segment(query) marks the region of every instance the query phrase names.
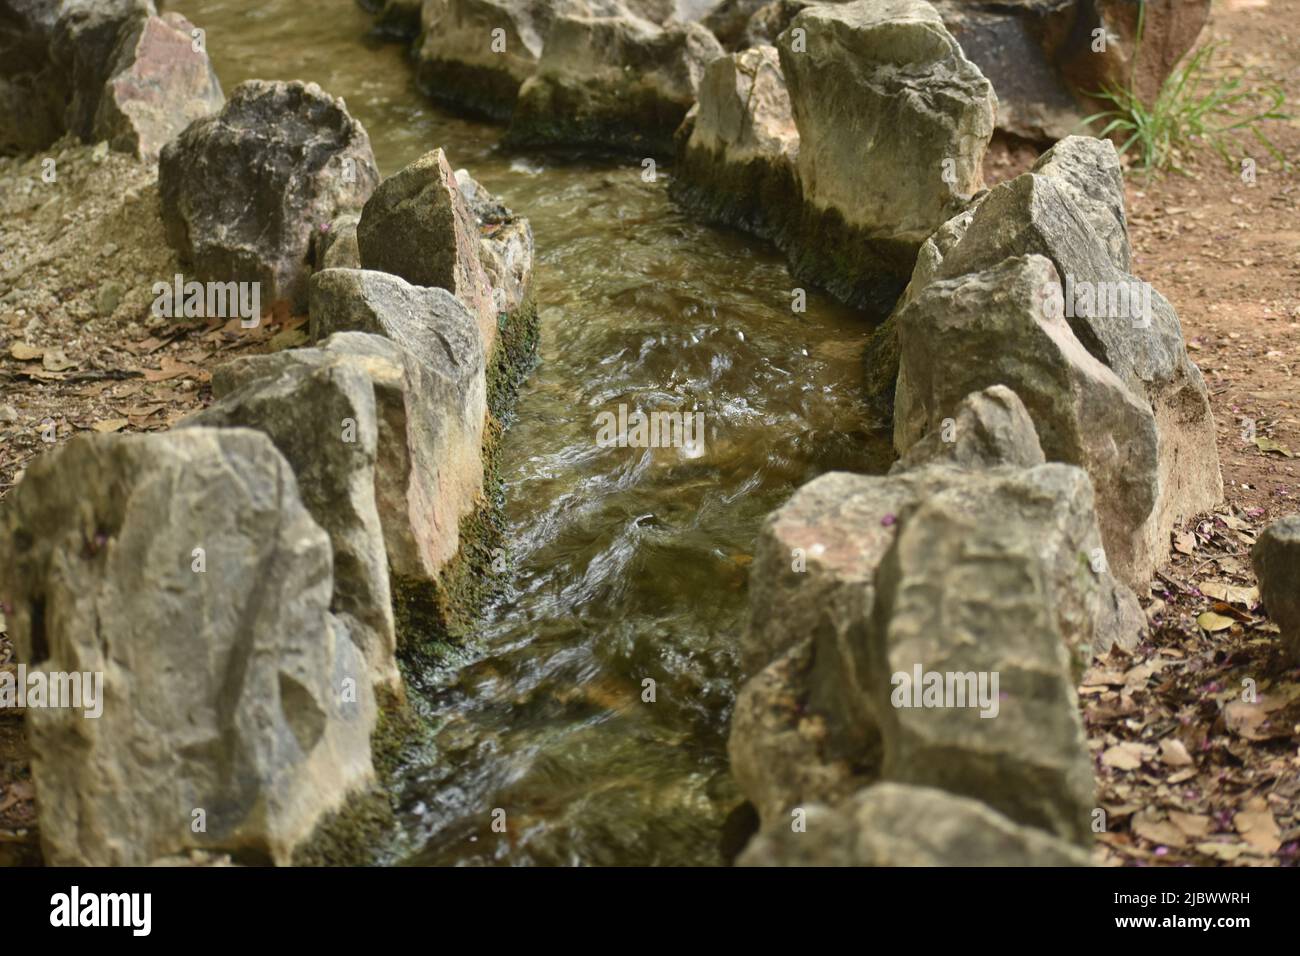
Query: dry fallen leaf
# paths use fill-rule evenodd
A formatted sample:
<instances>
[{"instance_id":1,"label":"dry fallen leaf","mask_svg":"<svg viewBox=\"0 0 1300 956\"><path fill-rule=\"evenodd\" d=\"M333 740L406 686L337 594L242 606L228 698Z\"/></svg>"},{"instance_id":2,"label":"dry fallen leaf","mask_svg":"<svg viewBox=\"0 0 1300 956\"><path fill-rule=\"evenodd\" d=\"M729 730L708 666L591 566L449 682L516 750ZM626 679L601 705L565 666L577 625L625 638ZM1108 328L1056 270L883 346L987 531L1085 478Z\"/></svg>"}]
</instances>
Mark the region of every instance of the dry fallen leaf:
<instances>
[{"instance_id":1,"label":"dry fallen leaf","mask_svg":"<svg viewBox=\"0 0 1300 956\"><path fill-rule=\"evenodd\" d=\"M1207 632L1219 632L1229 629L1235 621L1231 618L1211 611L1205 611L1197 617L1197 625Z\"/></svg>"},{"instance_id":2,"label":"dry fallen leaf","mask_svg":"<svg viewBox=\"0 0 1300 956\"><path fill-rule=\"evenodd\" d=\"M95 431L101 433L110 433L118 431L130 424L129 420L124 418L117 418L98 421L92 426Z\"/></svg>"},{"instance_id":3,"label":"dry fallen leaf","mask_svg":"<svg viewBox=\"0 0 1300 956\"><path fill-rule=\"evenodd\" d=\"M1169 814L1169 821L1190 838L1200 838L1208 835L1212 824L1211 818L1205 815L1185 813L1171 810Z\"/></svg>"},{"instance_id":4,"label":"dry fallen leaf","mask_svg":"<svg viewBox=\"0 0 1300 956\"><path fill-rule=\"evenodd\" d=\"M1295 457L1291 451L1287 447L1272 439L1262 436L1255 437L1255 443L1261 452L1267 453L1271 452L1276 453L1288 458Z\"/></svg>"},{"instance_id":5,"label":"dry fallen leaf","mask_svg":"<svg viewBox=\"0 0 1300 956\"><path fill-rule=\"evenodd\" d=\"M42 365L45 370L52 372L59 372L76 367L79 363L68 359L63 349L50 349L45 351L42 360Z\"/></svg>"},{"instance_id":6,"label":"dry fallen leaf","mask_svg":"<svg viewBox=\"0 0 1300 956\"><path fill-rule=\"evenodd\" d=\"M45 350L40 347L32 346L24 342L16 342L11 346L10 353L11 357L19 361L28 361L39 360L44 356Z\"/></svg>"},{"instance_id":7,"label":"dry fallen leaf","mask_svg":"<svg viewBox=\"0 0 1300 956\"><path fill-rule=\"evenodd\" d=\"M1200 591L1206 596L1217 600L1249 607L1259 602L1259 592L1257 587L1247 588L1216 581L1207 581L1198 585Z\"/></svg>"},{"instance_id":8,"label":"dry fallen leaf","mask_svg":"<svg viewBox=\"0 0 1300 956\"><path fill-rule=\"evenodd\" d=\"M1160 743L1161 758L1162 762L1169 766L1179 767L1192 765L1193 761L1185 746L1179 739L1169 738Z\"/></svg>"},{"instance_id":9,"label":"dry fallen leaf","mask_svg":"<svg viewBox=\"0 0 1300 956\"><path fill-rule=\"evenodd\" d=\"M1135 835L1156 844L1177 847L1186 846L1186 835L1170 822L1158 818L1155 812L1148 808L1133 817L1130 826Z\"/></svg>"},{"instance_id":10,"label":"dry fallen leaf","mask_svg":"<svg viewBox=\"0 0 1300 956\"><path fill-rule=\"evenodd\" d=\"M1181 532L1174 535L1174 549L1186 555L1191 555L1195 552L1196 546L1196 542L1195 535L1190 532Z\"/></svg>"},{"instance_id":11,"label":"dry fallen leaf","mask_svg":"<svg viewBox=\"0 0 1300 956\"><path fill-rule=\"evenodd\" d=\"M1117 744L1109 748L1102 754L1101 761L1106 766L1122 770L1131 770L1136 769L1142 765L1144 759L1151 757L1154 753L1154 747L1130 741Z\"/></svg>"},{"instance_id":12,"label":"dry fallen leaf","mask_svg":"<svg viewBox=\"0 0 1300 956\"><path fill-rule=\"evenodd\" d=\"M1256 797L1247 802L1246 808L1236 814L1233 819L1235 828L1247 842L1258 850L1268 855L1275 854L1281 845L1280 830L1270 810L1262 797Z\"/></svg>"},{"instance_id":13,"label":"dry fallen leaf","mask_svg":"<svg viewBox=\"0 0 1300 956\"><path fill-rule=\"evenodd\" d=\"M1250 848L1247 844L1235 844L1212 842L1203 842L1195 845L1197 850L1206 855L1228 862L1234 861L1243 854L1249 852Z\"/></svg>"}]
</instances>

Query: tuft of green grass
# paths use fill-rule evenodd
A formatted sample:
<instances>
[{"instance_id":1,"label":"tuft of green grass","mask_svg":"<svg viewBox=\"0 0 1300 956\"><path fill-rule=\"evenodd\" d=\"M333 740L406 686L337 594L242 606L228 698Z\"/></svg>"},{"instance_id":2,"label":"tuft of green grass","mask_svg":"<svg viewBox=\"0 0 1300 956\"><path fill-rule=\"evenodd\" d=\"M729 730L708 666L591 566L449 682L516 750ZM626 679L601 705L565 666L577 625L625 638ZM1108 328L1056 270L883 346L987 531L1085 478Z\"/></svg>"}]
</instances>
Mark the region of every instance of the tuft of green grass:
<instances>
[{"instance_id":1,"label":"tuft of green grass","mask_svg":"<svg viewBox=\"0 0 1300 956\"><path fill-rule=\"evenodd\" d=\"M1197 148L1209 145L1231 166L1235 164L1232 152L1243 134L1251 137L1285 168L1291 167L1289 161L1260 128L1265 122L1291 119L1283 110L1287 94L1277 85L1257 86L1248 84L1243 71L1230 75L1214 75L1212 60L1222 43L1208 43L1185 56L1166 79L1150 107L1135 92L1131 76L1128 85L1089 94L1111 106L1084 119L1082 125L1104 124L1096 136L1118 140L1121 156L1132 150L1132 167L1144 172L1169 169L1182 172L1181 160ZM1145 3L1139 13L1134 71L1141 52Z\"/></svg>"}]
</instances>

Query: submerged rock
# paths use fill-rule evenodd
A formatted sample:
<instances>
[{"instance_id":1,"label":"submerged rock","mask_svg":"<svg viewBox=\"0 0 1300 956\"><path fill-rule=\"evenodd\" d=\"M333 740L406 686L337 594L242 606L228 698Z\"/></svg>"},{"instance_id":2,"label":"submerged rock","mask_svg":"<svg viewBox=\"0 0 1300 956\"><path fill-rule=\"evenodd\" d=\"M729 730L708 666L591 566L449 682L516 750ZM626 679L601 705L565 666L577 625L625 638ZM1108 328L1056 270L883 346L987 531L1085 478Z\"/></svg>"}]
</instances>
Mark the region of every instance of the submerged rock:
<instances>
[{"instance_id":1,"label":"submerged rock","mask_svg":"<svg viewBox=\"0 0 1300 956\"><path fill-rule=\"evenodd\" d=\"M1261 600L1269 616L1279 627L1283 644L1292 660L1300 664L1300 515L1292 515L1281 519L1268 526L1260 535L1251 553L1252 564L1258 579Z\"/></svg>"},{"instance_id":2,"label":"submerged rock","mask_svg":"<svg viewBox=\"0 0 1300 956\"><path fill-rule=\"evenodd\" d=\"M102 674L102 715L87 718L80 709L27 708L44 857L51 865L138 865L193 849L230 854L235 861L286 864L322 819L374 778L369 744L377 713L364 660L329 609L332 583L330 542L300 502L292 469L266 436L250 430L194 428L159 435L79 437L33 462L25 478L5 502L0 567L19 657L35 669Z\"/></svg>"},{"instance_id":3,"label":"submerged rock","mask_svg":"<svg viewBox=\"0 0 1300 956\"><path fill-rule=\"evenodd\" d=\"M498 331L498 320L492 288L479 258L479 235L477 225L442 149L434 149L381 183L363 207L356 232L362 268L389 273L417 286L441 288L451 293L475 315L485 355L491 355Z\"/></svg>"},{"instance_id":4,"label":"submerged rock","mask_svg":"<svg viewBox=\"0 0 1300 956\"><path fill-rule=\"evenodd\" d=\"M640 17L580 16L560 15L552 22L536 72L521 86L506 139L512 146L579 146L598 147L636 156L671 155L673 134L692 105L706 64L725 53L711 33L697 23L670 22L662 27Z\"/></svg>"},{"instance_id":5,"label":"submerged rock","mask_svg":"<svg viewBox=\"0 0 1300 956\"><path fill-rule=\"evenodd\" d=\"M186 418L181 427L248 427L266 434L293 468L303 504L331 539L334 572L331 608L344 623L365 659L372 684L400 697L402 684L396 665L394 623L386 554L375 494L378 433L375 391L365 370L341 361L313 367L298 360L279 361L279 374L263 377L223 396L210 407Z\"/></svg>"},{"instance_id":6,"label":"submerged rock","mask_svg":"<svg viewBox=\"0 0 1300 956\"><path fill-rule=\"evenodd\" d=\"M194 50L192 35L195 26L179 14L170 12L141 21L121 39L113 60L112 72L98 106L95 119L95 138L108 140L113 149L131 153L143 159L156 160L163 147L193 121L218 112L225 99L205 48Z\"/></svg>"},{"instance_id":7,"label":"submerged rock","mask_svg":"<svg viewBox=\"0 0 1300 956\"><path fill-rule=\"evenodd\" d=\"M380 181L368 137L361 124L350 116L342 99L331 98L315 84L251 80L237 86L219 115L197 120L161 151L159 187L168 242L192 268L199 281L260 281L260 297L264 310L277 300L287 300L295 310L306 306L312 232L347 211L359 210Z\"/></svg>"},{"instance_id":8,"label":"submerged rock","mask_svg":"<svg viewBox=\"0 0 1300 956\"><path fill-rule=\"evenodd\" d=\"M1018 825L978 801L926 787L882 783L864 789L831 807L821 803L806 806L803 831L794 831L790 820L778 821L754 839L736 863L743 866L860 866L883 867L912 866L1087 866L1091 862L1085 852L1034 828Z\"/></svg>"}]
</instances>

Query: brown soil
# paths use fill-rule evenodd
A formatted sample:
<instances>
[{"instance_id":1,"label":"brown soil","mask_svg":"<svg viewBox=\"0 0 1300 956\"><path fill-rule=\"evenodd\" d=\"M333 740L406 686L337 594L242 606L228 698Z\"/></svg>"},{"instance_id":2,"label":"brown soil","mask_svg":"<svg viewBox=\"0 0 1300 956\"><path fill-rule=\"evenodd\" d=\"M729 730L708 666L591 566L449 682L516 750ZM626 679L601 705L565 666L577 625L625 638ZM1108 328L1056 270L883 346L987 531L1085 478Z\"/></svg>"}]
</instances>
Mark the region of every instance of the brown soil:
<instances>
[{"instance_id":1,"label":"brown soil","mask_svg":"<svg viewBox=\"0 0 1300 956\"><path fill-rule=\"evenodd\" d=\"M1171 559L1151 590L1153 633L1132 659L1116 655L1090 672L1080 693L1097 762L1100 804L1108 818L1097 857L1104 863L1295 865L1300 861L1300 668L1282 660L1275 629L1260 609L1248 552L1258 532L1273 519L1300 510L1300 172L1284 169L1257 144L1243 142L1239 155L1255 159L1258 171L1253 186L1213 151L1200 151L1186 167L1188 175L1130 176L1127 200L1135 273L1158 288L1178 310L1191 353L1206 378L1218 427L1218 452L1225 484L1224 506L1181 529L1172 542ZM1280 0L1216 1L1204 40L1225 42L1219 66L1246 69L1253 80L1282 85L1291 111L1300 112L1300 31L1297 4ZM1292 163L1300 162L1300 120L1268 124L1268 136Z\"/></svg>"}]
</instances>

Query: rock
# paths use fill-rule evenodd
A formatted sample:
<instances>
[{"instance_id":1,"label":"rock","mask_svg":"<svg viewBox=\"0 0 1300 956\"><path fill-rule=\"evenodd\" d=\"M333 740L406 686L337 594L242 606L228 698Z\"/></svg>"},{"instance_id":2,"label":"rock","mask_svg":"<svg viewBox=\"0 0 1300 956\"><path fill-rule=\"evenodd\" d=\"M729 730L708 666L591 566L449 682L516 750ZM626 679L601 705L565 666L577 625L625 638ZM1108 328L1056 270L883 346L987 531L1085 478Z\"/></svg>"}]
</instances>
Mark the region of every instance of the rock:
<instances>
[{"instance_id":1,"label":"rock","mask_svg":"<svg viewBox=\"0 0 1300 956\"><path fill-rule=\"evenodd\" d=\"M25 479L6 499L0 541L0 575L14 612L7 620L21 661L45 670L102 673L102 714L95 720L67 707L27 709L44 858L51 865L138 865L193 849L229 854L236 862L287 864L323 817L373 780L369 741L377 712L361 656L328 609L332 584L330 542L301 504L292 470L267 437L251 430L193 429L153 435L79 437L32 462ZM198 810L207 832L194 832ZM354 682L354 702L344 692Z\"/></svg>"},{"instance_id":2,"label":"rock","mask_svg":"<svg viewBox=\"0 0 1300 956\"><path fill-rule=\"evenodd\" d=\"M417 52L417 81L428 94L441 103L504 121L510 119L520 86L535 70L556 9L567 9L568 5L536 0L425 0L422 11L422 33Z\"/></svg>"},{"instance_id":3,"label":"rock","mask_svg":"<svg viewBox=\"0 0 1300 956\"><path fill-rule=\"evenodd\" d=\"M875 573L875 612L834 656L816 652L829 681L850 670L865 693L851 719L880 721L884 779L937 787L981 800L1019 823L1038 827L1080 845L1091 840L1090 813L1095 804L1092 768L1075 689L1084 662L1091 657L1091 634L1097 623L1102 581L1088 563L1098 541L1088 478L1077 468L1052 464L1025 470L976 472L921 501L900 518L898 533ZM932 701L929 684L937 673L941 692Z\"/></svg>"},{"instance_id":4,"label":"rock","mask_svg":"<svg viewBox=\"0 0 1300 956\"><path fill-rule=\"evenodd\" d=\"M1010 655L1003 662L1013 684L1023 679L1035 646L1042 692L1058 701L1069 695L1093 655L1117 644L1131 650L1146 625L1134 595L1106 569L1090 482L1080 469L1046 464L1023 403L1008 388L996 387L966 397L953 416L952 442L927 441L905 465L880 478L831 472L805 485L762 526L751 571L750 620L740 644L743 674L752 675L738 696L729 745L737 781L768 823L798 800L833 802L847 785L860 786L881 773L889 717L890 681L880 676L889 634L905 633L906 621L890 632L900 599L884 564L911 517L927 508L963 525L953 539L969 548L955 555L936 550L936 564L917 571L908 586L955 614L926 647L953 653L947 638L978 618L990 635L977 644L982 653ZM998 626L1030 609L1040 617L1033 637L1001 638ZM1058 722L1059 733L1044 736L1046 751L1074 759L1074 740ZM987 735L1029 733L1005 716L975 724ZM957 605L968 598L993 610L967 616Z\"/></svg>"},{"instance_id":5,"label":"rock","mask_svg":"<svg viewBox=\"0 0 1300 956\"><path fill-rule=\"evenodd\" d=\"M195 121L163 149L158 173L163 215L168 241L201 281L260 281L263 309L282 299L299 311L306 303L311 233L344 212L359 210L379 182L368 136L360 124L349 115L342 99L332 99L313 83L251 80L237 86L220 114Z\"/></svg>"},{"instance_id":6,"label":"rock","mask_svg":"<svg viewBox=\"0 0 1300 956\"><path fill-rule=\"evenodd\" d=\"M219 398L280 378L294 368L325 369L345 368L365 373L373 389L379 427L373 491L388 560L388 578L398 618L398 645L406 646L429 638L427 623L441 619L438 584L443 569L460 548L457 521L476 506L476 500L454 501L439 485L441 468L450 474L452 465L465 450L450 447L450 435L457 425L448 422L448 411L425 397L437 393L438 383L397 343L381 336L357 332L341 332L330 336L319 348L304 348L242 358L219 367L213 376L213 392ZM472 490L472 479L463 484Z\"/></svg>"},{"instance_id":7,"label":"rock","mask_svg":"<svg viewBox=\"0 0 1300 956\"><path fill-rule=\"evenodd\" d=\"M795 832L788 821L779 821L752 841L736 863L743 866L859 866L882 867L917 866L1089 866L1091 861L1085 852L1033 828L1018 825L978 801L926 787L882 783L861 790L835 807L815 803L805 808L805 832Z\"/></svg>"},{"instance_id":8,"label":"rock","mask_svg":"<svg viewBox=\"0 0 1300 956\"><path fill-rule=\"evenodd\" d=\"M204 48L196 52L192 46L193 24L179 14L169 12L160 17L152 16L134 26L122 39L114 56L112 70L97 109L94 126L95 138L108 140L113 148L147 160L156 160L163 146L194 120L216 113L224 102L221 87Z\"/></svg>"},{"instance_id":9,"label":"rock","mask_svg":"<svg viewBox=\"0 0 1300 956\"><path fill-rule=\"evenodd\" d=\"M997 97L997 129L1032 142L1048 143L1075 133L1086 116L1110 106L1080 93L1130 85L1131 78L1148 107L1178 59L1194 45L1208 14L1208 0L1165 0L1146 4L1147 20L1143 32L1143 55L1137 58L1137 4L1116 0L1092 5L1066 0L1032 0L1002 5L973 3L966 0L934 0L934 7L965 54L991 82ZM776 0L757 9L746 26L741 45L771 43L812 0ZM1094 31L1106 29L1106 49L1097 51Z\"/></svg>"},{"instance_id":10,"label":"rock","mask_svg":"<svg viewBox=\"0 0 1300 956\"><path fill-rule=\"evenodd\" d=\"M512 146L595 146L634 156L671 155L673 134L692 105L706 64L725 53L713 35L698 23L670 22L662 28L640 17L593 17L559 15L552 24L535 74L522 84L505 141Z\"/></svg>"},{"instance_id":11,"label":"rock","mask_svg":"<svg viewBox=\"0 0 1300 956\"><path fill-rule=\"evenodd\" d=\"M554 22L561 17L632 17L660 25L674 18L683 21L699 19L707 10L706 0L479 0L428 0L423 4L421 38L416 47L417 81L430 96L448 106L500 121L510 120L522 83L537 71Z\"/></svg>"},{"instance_id":12,"label":"rock","mask_svg":"<svg viewBox=\"0 0 1300 956\"><path fill-rule=\"evenodd\" d=\"M498 314L511 313L518 309L528 297L531 285L534 251L534 239L529 219L515 214L462 169L455 172L456 181L480 232L479 258L493 291L495 309Z\"/></svg>"},{"instance_id":13,"label":"rock","mask_svg":"<svg viewBox=\"0 0 1300 956\"><path fill-rule=\"evenodd\" d=\"M804 709L811 658L811 640L801 640L744 684L737 695L728 742L728 754L731 773L755 807L761 820L779 822L789 819L791 809L815 800L832 801L848 795L864 782L849 761L830 753L831 741L824 717ZM872 764L872 758L859 757L858 763ZM880 755L874 754L874 762L877 767Z\"/></svg>"},{"instance_id":14,"label":"rock","mask_svg":"<svg viewBox=\"0 0 1300 956\"><path fill-rule=\"evenodd\" d=\"M1002 385L994 385L980 392L971 392L958 404L952 417L944 420L940 428L928 434L909 449L906 455L891 467L890 473L894 474L930 463L943 463L970 470L994 468L1004 464L1029 468L1046 462L1033 421L1016 393Z\"/></svg>"},{"instance_id":15,"label":"rock","mask_svg":"<svg viewBox=\"0 0 1300 956\"><path fill-rule=\"evenodd\" d=\"M1251 553L1252 564L1258 580L1261 600L1269 616L1279 627L1283 644L1292 660L1300 663L1300 515L1292 515L1274 522L1261 533Z\"/></svg>"},{"instance_id":16,"label":"rock","mask_svg":"<svg viewBox=\"0 0 1300 956\"><path fill-rule=\"evenodd\" d=\"M334 573L331 609L340 619L363 655L373 687L401 697L402 685L395 658L396 642L386 552L375 495L378 430L375 390L365 370L340 361L314 368L306 364L285 362L279 375L259 380L228 394L208 408L188 417L180 427L252 428L267 435L294 470L302 503L331 539Z\"/></svg>"},{"instance_id":17,"label":"rock","mask_svg":"<svg viewBox=\"0 0 1300 956\"><path fill-rule=\"evenodd\" d=\"M63 132L67 93L66 86L67 74L53 64L50 57L50 45L62 7L46 0L0 0L0 155L29 153L45 148L57 140Z\"/></svg>"},{"instance_id":18,"label":"rock","mask_svg":"<svg viewBox=\"0 0 1300 956\"><path fill-rule=\"evenodd\" d=\"M359 247L357 237L357 228L360 218L358 213L347 213L326 224L313 234L314 249L312 259L316 271L333 268L344 268L357 269L361 268Z\"/></svg>"},{"instance_id":19,"label":"rock","mask_svg":"<svg viewBox=\"0 0 1300 956\"><path fill-rule=\"evenodd\" d=\"M797 226L801 214L799 189L795 172L800 140L776 48L761 46L715 59L705 70L691 129L669 189L674 199L700 217L736 227L779 242L789 228Z\"/></svg>"},{"instance_id":20,"label":"rock","mask_svg":"<svg viewBox=\"0 0 1300 956\"><path fill-rule=\"evenodd\" d=\"M1131 566L1134 574L1146 573L1165 558L1170 531L1180 522L1212 508L1223 497L1214 428L1205 381L1188 356L1178 315L1160 293L1115 265L1127 254L1115 223L1122 200L1112 188L1114 173L1096 168L1110 153L1109 147L1092 147L1086 139L1073 138L1061 142L1048 156L1041 172L1031 172L996 187L981 199L963 226L949 230L944 249L926 266L924 249L905 300L912 297L922 271L939 279L950 279L988 269L1013 256L1040 254L1052 261L1064 287L1052 292L1079 342L1115 375L1154 415L1158 437L1157 498L1148 543L1151 552ZM1048 458L1058 459L1036 417ZM1103 509L1113 506L1094 472ZM1089 200L1081 206L1071 196L1081 194ZM900 438L896 414L896 441Z\"/></svg>"},{"instance_id":21,"label":"rock","mask_svg":"<svg viewBox=\"0 0 1300 956\"><path fill-rule=\"evenodd\" d=\"M1072 134L1091 110L1083 110L1056 68L1051 42L1043 35L1054 29L1067 29L1081 4L1049 0L1000 6L971 4L962 0L935 0L934 4L944 23L967 55L991 82L997 95L997 129L1032 142L1049 142Z\"/></svg>"},{"instance_id":22,"label":"rock","mask_svg":"<svg viewBox=\"0 0 1300 956\"><path fill-rule=\"evenodd\" d=\"M950 417L966 394L999 383L1015 391L1029 412L1048 460L1077 464L1087 471L1096 490L1105 554L1118 577L1144 594L1166 539L1159 536L1156 511L1160 490L1157 426L1149 407L1081 346L1063 317L1047 315L1042 306L1047 289L1060 288L1054 267L1040 255L1011 259L982 272L931 282L897 314L901 361L895 405L895 446L903 453Z\"/></svg>"},{"instance_id":23,"label":"rock","mask_svg":"<svg viewBox=\"0 0 1300 956\"><path fill-rule=\"evenodd\" d=\"M482 447L486 414L486 390L483 354L473 316L445 289L413 287L395 276L372 271L332 269L314 275L311 290L311 333L317 342L335 332L367 332L390 339L411 357L400 385L391 371L386 374L390 396L381 400L379 475L378 503L387 543L392 587L399 600L421 608L434 600L431 591L440 573L460 548L459 522L480 506L483 486ZM350 339L336 346L353 348L356 340ZM405 389L400 406L394 390Z\"/></svg>"},{"instance_id":24,"label":"rock","mask_svg":"<svg viewBox=\"0 0 1300 956\"><path fill-rule=\"evenodd\" d=\"M931 6L921 0L815 4L799 13L776 41L799 135L798 173L807 212L795 272L810 276L850 302L882 297L879 276L894 277L891 302L911 269L920 245L982 186L981 163L992 132L996 99L988 82L963 53ZM827 246L838 250L835 256L825 255Z\"/></svg>"},{"instance_id":25,"label":"rock","mask_svg":"<svg viewBox=\"0 0 1300 956\"><path fill-rule=\"evenodd\" d=\"M96 121L106 84L116 70L115 55L120 41L135 33L148 18L158 13L152 0L63 0L50 40L49 56L58 74L54 81L67 90L67 105L62 124L65 130L88 142L94 140Z\"/></svg>"},{"instance_id":26,"label":"rock","mask_svg":"<svg viewBox=\"0 0 1300 956\"><path fill-rule=\"evenodd\" d=\"M745 44L745 33L750 20L758 10L767 4L768 0L720 0L702 19L702 24L712 31L726 50L736 50Z\"/></svg>"},{"instance_id":27,"label":"rock","mask_svg":"<svg viewBox=\"0 0 1300 956\"><path fill-rule=\"evenodd\" d=\"M1111 88L1131 88L1148 107L1154 103L1164 82L1180 59L1194 46L1210 14L1210 0L1152 0L1139 4L1123 0L1097 0L1089 6L1079 5L1074 23L1047 37L1049 43L1064 33L1056 45L1049 47L1051 62L1056 63L1066 84L1085 93ZM1087 113L1113 105L1084 98ZM1095 30L1104 30L1106 38L1105 50L1097 51ZM1139 31L1139 11L1142 15Z\"/></svg>"},{"instance_id":28,"label":"rock","mask_svg":"<svg viewBox=\"0 0 1300 956\"><path fill-rule=\"evenodd\" d=\"M1060 141L1040 156L1030 172L1053 179L1074 203L1103 244L1112 264L1119 270L1130 272L1131 252L1127 231L1123 174L1116 149L1110 141L1088 136L1071 136Z\"/></svg>"},{"instance_id":29,"label":"rock","mask_svg":"<svg viewBox=\"0 0 1300 956\"><path fill-rule=\"evenodd\" d=\"M497 333L497 317L492 288L480 262L478 228L442 150L434 149L383 182L365 204L356 230L362 268L390 273L414 285L448 290L475 315L485 354L491 356Z\"/></svg>"}]
</instances>

